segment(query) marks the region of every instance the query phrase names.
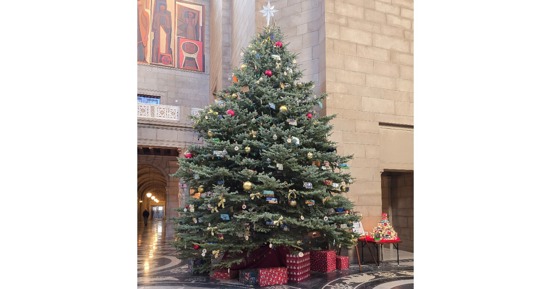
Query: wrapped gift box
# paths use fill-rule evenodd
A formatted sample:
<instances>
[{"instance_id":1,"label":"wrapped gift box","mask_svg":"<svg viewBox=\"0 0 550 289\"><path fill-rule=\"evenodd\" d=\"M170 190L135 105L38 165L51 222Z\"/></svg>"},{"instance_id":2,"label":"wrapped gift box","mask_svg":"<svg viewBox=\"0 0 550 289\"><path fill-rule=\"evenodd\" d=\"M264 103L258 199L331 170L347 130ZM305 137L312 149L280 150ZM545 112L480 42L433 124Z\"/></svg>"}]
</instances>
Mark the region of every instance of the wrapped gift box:
<instances>
[{"instance_id":1,"label":"wrapped gift box","mask_svg":"<svg viewBox=\"0 0 550 289\"><path fill-rule=\"evenodd\" d=\"M302 281L310 277L310 252L302 252L303 255L300 257L299 255L289 254L286 255L286 264L288 273L288 277L289 281L298 282Z\"/></svg>"},{"instance_id":2,"label":"wrapped gift box","mask_svg":"<svg viewBox=\"0 0 550 289\"><path fill-rule=\"evenodd\" d=\"M243 270L239 270L239 282L240 282L247 285L257 285L258 283L258 269L241 269Z\"/></svg>"},{"instance_id":3,"label":"wrapped gift box","mask_svg":"<svg viewBox=\"0 0 550 289\"><path fill-rule=\"evenodd\" d=\"M212 273L211 278L215 279L224 280L234 279L240 276L238 270L234 270L220 269L221 270L216 270Z\"/></svg>"},{"instance_id":4,"label":"wrapped gift box","mask_svg":"<svg viewBox=\"0 0 550 289\"><path fill-rule=\"evenodd\" d=\"M310 260L310 266L311 271L322 272L327 273L336 270L336 252L333 250L328 250L324 251L311 251Z\"/></svg>"},{"instance_id":5,"label":"wrapped gift box","mask_svg":"<svg viewBox=\"0 0 550 289\"><path fill-rule=\"evenodd\" d=\"M340 270L344 270L349 269L349 257L347 256L336 256L336 269Z\"/></svg>"},{"instance_id":6,"label":"wrapped gift box","mask_svg":"<svg viewBox=\"0 0 550 289\"><path fill-rule=\"evenodd\" d=\"M262 287L264 286L288 284L288 273L286 267L274 267L272 268L262 268L258 269L258 285Z\"/></svg>"},{"instance_id":7,"label":"wrapped gift box","mask_svg":"<svg viewBox=\"0 0 550 289\"><path fill-rule=\"evenodd\" d=\"M286 254L286 258L287 268L289 264L298 264L309 263L310 259L310 252L302 252L303 254L301 258L299 255L293 254Z\"/></svg>"},{"instance_id":8,"label":"wrapped gift box","mask_svg":"<svg viewBox=\"0 0 550 289\"><path fill-rule=\"evenodd\" d=\"M299 275L297 271L291 274L289 271L288 279L289 281L296 282L300 282L310 277L310 271L308 270L306 271L305 271L300 274Z\"/></svg>"}]
</instances>

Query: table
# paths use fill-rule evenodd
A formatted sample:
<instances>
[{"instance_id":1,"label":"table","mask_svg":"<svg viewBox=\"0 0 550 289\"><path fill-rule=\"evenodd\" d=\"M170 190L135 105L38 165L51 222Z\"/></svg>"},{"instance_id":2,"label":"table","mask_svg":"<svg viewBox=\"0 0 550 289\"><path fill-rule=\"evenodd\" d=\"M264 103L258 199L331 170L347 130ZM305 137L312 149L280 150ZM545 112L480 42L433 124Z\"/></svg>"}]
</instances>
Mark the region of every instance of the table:
<instances>
[{"instance_id":1,"label":"table","mask_svg":"<svg viewBox=\"0 0 550 289\"><path fill-rule=\"evenodd\" d=\"M369 251L369 252L377 266L380 266L380 262L383 261L383 250L382 245L387 244L392 244L397 251L397 263L399 267L399 243L402 241L398 238L395 240L383 240L375 241L373 237L367 236L363 236L358 239L358 244L361 244L361 257L360 259L357 246L356 244L356 250L358 255L360 271L361 269L361 265L363 258L363 253L365 245ZM373 244L376 255L372 251L370 246L367 245Z\"/></svg>"}]
</instances>

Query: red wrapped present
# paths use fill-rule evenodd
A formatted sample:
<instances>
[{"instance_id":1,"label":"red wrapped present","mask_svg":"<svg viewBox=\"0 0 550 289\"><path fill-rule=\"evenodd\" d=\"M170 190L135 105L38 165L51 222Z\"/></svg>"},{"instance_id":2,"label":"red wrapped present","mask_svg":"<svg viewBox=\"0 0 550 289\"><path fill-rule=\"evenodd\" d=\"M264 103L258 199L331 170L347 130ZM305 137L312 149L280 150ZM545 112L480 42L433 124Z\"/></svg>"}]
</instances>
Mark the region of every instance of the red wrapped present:
<instances>
[{"instance_id":1,"label":"red wrapped present","mask_svg":"<svg viewBox=\"0 0 550 289\"><path fill-rule=\"evenodd\" d=\"M212 273L211 278L216 279L223 280L227 280L231 279L238 278L239 274L238 270L233 270L223 269L219 269L221 270L216 270Z\"/></svg>"},{"instance_id":2,"label":"red wrapped present","mask_svg":"<svg viewBox=\"0 0 550 289\"><path fill-rule=\"evenodd\" d=\"M310 273L309 269L300 273L298 272L292 272L294 273L289 272L288 275L288 280L294 282L300 282L310 277Z\"/></svg>"},{"instance_id":3,"label":"red wrapped present","mask_svg":"<svg viewBox=\"0 0 550 289\"><path fill-rule=\"evenodd\" d=\"M302 281L310 277L310 252L302 252L299 254L286 254L286 263L288 274L289 281L298 282Z\"/></svg>"},{"instance_id":4,"label":"red wrapped present","mask_svg":"<svg viewBox=\"0 0 550 289\"><path fill-rule=\"evenodd\" d=\"M311 261L310 260L310 252L301 252L298 254L286 254L286 261L287 265L290 264L299 264L307 262Z\"/></svg>"},{"instance_id":5,"label":"red wrapped present","mask_svg":"<svg viewBox=\"0 0 550 289\"><path fill-rule=\"evenodd\" d=\"M288 283L288 273L286 267L275 267L271 268L262 268L258 269L258 284L260 287L274 285L280 285Z\"/></svg>"},{"instance_id":6,"label":"red wrapped present","mask_svg":"<svg viewBox=\"0 0 550 289\"><path fill-rule=\"evenodd\" d=\"M349 257L347 256L336 256L336 269L340 270L344 270L349 269Z\"/></svg>"},{"instance_id":7,"label":"red wrapped present","mask_svg":"<svg viewBox=\"0 0 550 289\"><path fill-rule=\"evenodd\" d=\"M333 250L328 250L324 251L311 251L310 260L310 266L311 271L323 272L327 273L336 270L336 252Z\"/></svg>"}]
</instances>

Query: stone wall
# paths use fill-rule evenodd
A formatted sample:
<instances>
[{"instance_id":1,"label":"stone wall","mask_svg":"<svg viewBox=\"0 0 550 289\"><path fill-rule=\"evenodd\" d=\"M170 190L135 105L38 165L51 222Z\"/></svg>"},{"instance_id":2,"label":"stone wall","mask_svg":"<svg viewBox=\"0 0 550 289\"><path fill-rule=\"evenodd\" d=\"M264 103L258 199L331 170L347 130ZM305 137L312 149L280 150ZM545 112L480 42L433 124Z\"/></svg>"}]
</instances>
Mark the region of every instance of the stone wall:
<instances>
[{"instance_id":1,"label":"stone wall","mask_svg":"<svg viewBox=\"0 0 550 289\"><path fill-rule=\"evenodd\" d=\"M393 169L393 163L381 160L381 127L397 125L410 130L410 134L400 135L395 140L406 139L412 134L413 111L413 0L325 0L326 57L326 91L329 96L326 103L326 114L338 114L333 122L334 130L331 138L339 144L337 153L354 155L354 159L350 162L351 172L356 181L351 185L348 197L355 202L356 208L363 216L363 224L365 228L373 228L382 214L381 173L384 169ZM401 168L412 168L412 146L402 153L404 160L396 160ZM385 151L383 155L392 155L392 151Z\"/></svg>"}]
</instances>

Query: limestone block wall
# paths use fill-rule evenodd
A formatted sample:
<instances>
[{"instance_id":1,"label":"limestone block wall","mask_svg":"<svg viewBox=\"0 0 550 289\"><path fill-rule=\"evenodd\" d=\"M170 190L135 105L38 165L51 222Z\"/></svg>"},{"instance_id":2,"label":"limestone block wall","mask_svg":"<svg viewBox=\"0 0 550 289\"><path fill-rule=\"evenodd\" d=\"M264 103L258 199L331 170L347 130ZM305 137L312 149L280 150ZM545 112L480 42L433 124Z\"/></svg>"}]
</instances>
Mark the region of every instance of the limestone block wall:
<instances>
[{"instance_id":1,"label":"limestone block wall","mask_svg":"<svg viewBox=\"0 0 550 289\"><path fill-rule=\"evenodd\" d=\"M288 48L293 52L298 53L297 62L304 74L301 80L304 82L313 81L317 84L314 90L318 94L321 90L320 84L321 80L322 63L324 62L324 48L325 44L324 31L324 0L272 0L271 3L278 10L271 21L282 28L285 38L285 42L288 42ZM265 18L258 12L256 24L258 32L267 24ZM261 10L266 1L257 0L257 11Z\"/></svg>"},{"instance_id":2,"label":"limestone block wall","mask_svg":"<svg viewBox=\"0 0 550 289\"><path fill-rule=\"evenodd\" d=\"M231 55L231 67L240 67L241 61L241 56L242 48L247 47L255 32L255 22L259 9L256 9L256 0L232 0L232 14ZM229 79L230 75L227 76Z\"/></svg>"},{"instance_id":3,"label":"limestone block wall","mask_svg":"<svg viewBox=\"0 0 550 289\"><path fill-rule=\"evenodd\" d=\"M409 127L412 134L413 113L413 0L325 0L325 49L326 65L325 69L326 81L324 86L329 96L326 103L326 114L337 114L337 118L333 121L334 129L331 139L339 143L338 154L354 154L354 159L350 162L351 172L356 181L351 186L348 196L355 204L357 209L363 216L363 224L365 228L373 228L379 220L382 211L381 182L381 172L385 169L392 169L391 165L381 161L381 123ZM412 168L412 157L407 155L403 161L393 159L403 167ZM412 147L408 153L412 155Z\"/></svg>"},{"instance_id":4,"label":"limestone block wall","mask_svg":"<svg viewBox=\"0 0 550 289\"><path fill-rule=\"evenodd\" d=\"M213 93L230 85L229 77L231 74L231 59L232 11L232 1L214 0L210 0L211 17L211 21L210 25L211 29L210 42L211 47L210 62L211 71L210 84L210 92L211 100L213 100Z\"/></svg>"}]
</instances>

